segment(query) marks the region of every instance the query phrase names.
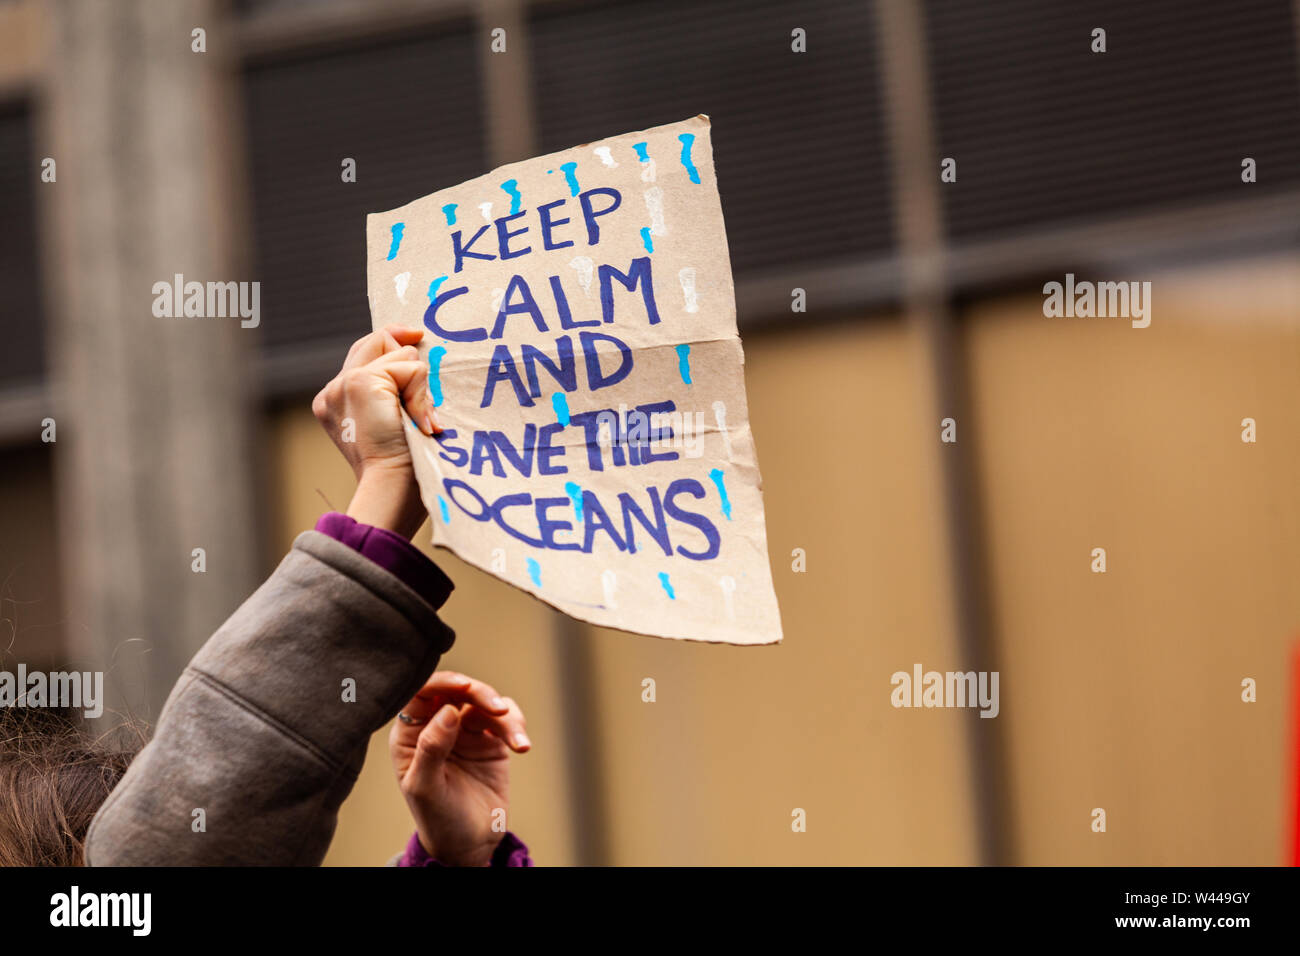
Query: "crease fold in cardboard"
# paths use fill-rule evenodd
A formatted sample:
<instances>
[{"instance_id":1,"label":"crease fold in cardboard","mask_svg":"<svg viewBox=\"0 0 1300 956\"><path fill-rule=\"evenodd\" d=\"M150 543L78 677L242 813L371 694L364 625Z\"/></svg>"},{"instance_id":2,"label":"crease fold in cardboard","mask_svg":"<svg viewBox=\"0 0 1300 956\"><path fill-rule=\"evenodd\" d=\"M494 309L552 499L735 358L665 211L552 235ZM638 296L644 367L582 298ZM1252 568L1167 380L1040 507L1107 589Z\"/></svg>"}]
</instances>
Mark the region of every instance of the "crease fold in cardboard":
<instances>
[{"instance_id":1,"label":"crease fold in cardboard","mask_svg":"<svg viewBox=\"0 0 1300 956\"><path fill-rule=\"evenodd\" d=\"M761 483L748 415L731 271L707 118L701 116L516 163L367 219L368 292L374 329L393 323L423 330L422 352L443 435L435 440L409 427L408 440L436 545L582 621L653 636L735 644L766 644L781 641L781 623L769 564Z\"/></svg>"}]
</instances>

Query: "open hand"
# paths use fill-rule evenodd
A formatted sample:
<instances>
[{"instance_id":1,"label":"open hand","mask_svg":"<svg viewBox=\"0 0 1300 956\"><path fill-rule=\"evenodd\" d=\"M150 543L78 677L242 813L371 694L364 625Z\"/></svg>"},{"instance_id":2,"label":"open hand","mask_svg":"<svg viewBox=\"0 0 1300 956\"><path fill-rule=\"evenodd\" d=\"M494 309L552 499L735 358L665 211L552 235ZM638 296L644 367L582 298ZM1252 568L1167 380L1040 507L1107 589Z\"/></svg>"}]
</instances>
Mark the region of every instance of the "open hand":
<instances>
[{"instance_id":1,"label":"open hand","mask_svg":"<svg viewBox=\"0 0 1300 956\"><path fill-rule=\"evenodd\" d=\"M501 697L491 686L455 672L437 671L403 710L390 733L390 754L401 790L416 823L417 835L425 851L445 865L487 866L504 833L503 823L508 809L508 769L510 750L522 753L530 749L523 713L513 700Z\"/></svg>"}]
</instances>

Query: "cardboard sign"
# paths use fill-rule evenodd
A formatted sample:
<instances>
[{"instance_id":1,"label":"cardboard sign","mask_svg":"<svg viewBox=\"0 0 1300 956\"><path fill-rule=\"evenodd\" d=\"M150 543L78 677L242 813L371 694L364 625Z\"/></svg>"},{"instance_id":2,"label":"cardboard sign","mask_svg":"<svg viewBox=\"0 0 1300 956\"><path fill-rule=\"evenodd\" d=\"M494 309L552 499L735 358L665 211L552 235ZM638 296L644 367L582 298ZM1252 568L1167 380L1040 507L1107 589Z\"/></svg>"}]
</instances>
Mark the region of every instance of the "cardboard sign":
<instances>
[{"instance_id":1,"label":"cardboard sign","mask_svg":"<svg viewBox=\"0 0 1300 956\"><path fill-rule=\"evenodd\" d=\"M430 388L443 434L435 440L410 427L409 440L423 500L432 517L434 543L580 620L648 635L737 644L777 643L782 633L768 560L760 477L748 417L728 251L706 116L520 162L393 210L367 216L369 298L374 328L394 323L423 329Z\"/></svg>"}]
</instances>

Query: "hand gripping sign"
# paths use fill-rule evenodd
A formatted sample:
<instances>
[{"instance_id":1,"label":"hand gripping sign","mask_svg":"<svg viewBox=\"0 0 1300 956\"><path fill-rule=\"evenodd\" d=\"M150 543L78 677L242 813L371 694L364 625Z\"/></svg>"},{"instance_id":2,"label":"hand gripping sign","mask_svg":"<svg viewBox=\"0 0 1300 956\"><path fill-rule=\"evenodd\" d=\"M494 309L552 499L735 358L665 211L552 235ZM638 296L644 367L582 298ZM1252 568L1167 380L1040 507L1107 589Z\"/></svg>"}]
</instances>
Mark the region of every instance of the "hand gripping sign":
<instances>
[{"instance_id":1,"label":"hand gripping sign","mask_svg":"<svg viewBox=\"0 0 1300 956\"><path fill-rule=\"evenodd\" d=\"M430 439L411 425L408 437L435 544L582 621L655 636L737 644L766 644L782 639L768 558L760 476L748 418L730 264L706 116L522 161L387 212L367 216L369 300L375 329L393 323L423 329L430 389L443 434Z\"/></svg>"}]
</instances>

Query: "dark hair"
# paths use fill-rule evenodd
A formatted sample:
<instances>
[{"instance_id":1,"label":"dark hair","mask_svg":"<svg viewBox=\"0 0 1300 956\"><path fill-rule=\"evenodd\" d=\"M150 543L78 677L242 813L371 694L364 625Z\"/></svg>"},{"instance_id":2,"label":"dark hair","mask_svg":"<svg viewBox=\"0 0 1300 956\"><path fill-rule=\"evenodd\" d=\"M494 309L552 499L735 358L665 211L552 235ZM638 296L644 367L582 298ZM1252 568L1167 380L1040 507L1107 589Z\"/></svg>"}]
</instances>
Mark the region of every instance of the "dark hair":
<instances>
[{"instance_id":1,"label":"dark hair","mask_svg":"<svg viewBox=\"0 0 1300 956\"><path fill-rule=\"evenodd\" d=\"M87 734L78 718L62 710L18 706L0 707L0 866L79 866L84 864L84 843L90 822L143 744L143 734L129 726L98 737Z\"/></svg>"}]
</instances>

